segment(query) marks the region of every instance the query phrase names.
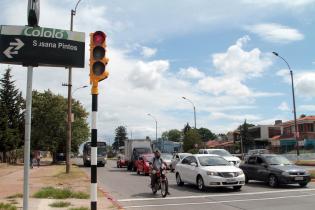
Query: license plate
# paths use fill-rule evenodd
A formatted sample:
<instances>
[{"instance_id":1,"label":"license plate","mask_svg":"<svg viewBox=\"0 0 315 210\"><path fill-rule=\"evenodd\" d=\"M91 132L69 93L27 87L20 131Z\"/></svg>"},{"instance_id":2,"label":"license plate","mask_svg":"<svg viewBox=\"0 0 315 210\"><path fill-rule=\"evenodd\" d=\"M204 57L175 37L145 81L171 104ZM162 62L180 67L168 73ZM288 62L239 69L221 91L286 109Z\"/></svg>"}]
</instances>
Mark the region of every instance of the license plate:
<instances>
[{"instance_id":1,"label":"license plate","mask_svg":"<svg viewBox=\"0 0 315 210\"><path fill-rule=\"evenodd\" d=\"M226 182L236 182L236 179L226 179Z\"/></svg>"},{"instance_id":2,"label":"license plate","mask_svg":"<svg viewBox=\"0 0 315 210\"><path fill-rule=\"evenodd\" d=\"M302 177L295 177L295 180L300 181L305 179Z\"/></svg>"}]
</instances>

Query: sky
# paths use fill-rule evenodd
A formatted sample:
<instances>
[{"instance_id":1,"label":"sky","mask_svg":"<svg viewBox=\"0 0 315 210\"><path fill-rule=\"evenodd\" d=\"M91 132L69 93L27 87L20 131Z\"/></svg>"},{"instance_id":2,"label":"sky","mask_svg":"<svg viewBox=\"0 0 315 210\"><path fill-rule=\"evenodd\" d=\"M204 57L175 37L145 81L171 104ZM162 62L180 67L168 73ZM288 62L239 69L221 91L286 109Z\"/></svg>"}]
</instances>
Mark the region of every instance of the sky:
<instances>
[{"instance_id":1,"label":"sky","mask_svg":"<svg viewBox=\"0 0 315 210\"><path fill-rule=\"evenodd\" d=\"M234 129L246 119L251 124L273 124L275 120L289 120L293 118L291 84L289 71L284 61L270 53L276 51L289 62L294 74L297 114L315 115L315 44L315 0L211 0L132 0L81 0L74 18L74 31L86 32L86 53L89 45L89 33L100 30L107 34L107 50L109 78L101 82L99 88L98 135L100 139L113 142L115 128L120 125L127 126L129 137L132 131L132 138L144 138L148 136L155 140L155 123L148 113L155 117L158 123L158 137L164 131L172 129L182 129L187 122L192 126L194 125L192 104L181 98L185 96L195 104L197 116L197 127L205 127L216 133L225 133ZM77 0L47 0L41 1L39 26L69 30L70 25L70 12L75 6ZM63 68L39 67L34 69L33 89L40 91L49 90L67 97L67 88L61 85L68 80L68 71ZM27 25L27 0L0 0L0 25ZM73 68L73 88L89 84L88 52L85 57L85 68ZM12 72L18 88L25 94L27 69L13 64ZM91 110L90 87L75 92L73 97L81 102L87 110ZM4 73L8 65L0 63L0 74Z\"/></svg>"}]
</instances>

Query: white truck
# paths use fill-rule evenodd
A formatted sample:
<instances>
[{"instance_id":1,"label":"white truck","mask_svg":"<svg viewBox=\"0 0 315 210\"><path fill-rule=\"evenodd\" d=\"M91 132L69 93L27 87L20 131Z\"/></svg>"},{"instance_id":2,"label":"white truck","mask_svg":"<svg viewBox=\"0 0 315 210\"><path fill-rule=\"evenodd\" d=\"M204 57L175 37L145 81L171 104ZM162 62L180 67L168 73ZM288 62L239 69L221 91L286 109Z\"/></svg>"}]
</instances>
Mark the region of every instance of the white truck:
<instances>
[{"instance_id":1,"label":"white truck","mask_svg":"<svg viewBox=\"0 0 315 210\"><path fill-rule=\"evenodd\" d=\"M135 172L135 161L138 160L139 156L142 154L152 153L151 140L149 139L134 139L130 140L125 140L125 147L124 145L125 151L125 159L127 162L127 169L130 170L134 170Z\"/></svg>"}]
</instances>

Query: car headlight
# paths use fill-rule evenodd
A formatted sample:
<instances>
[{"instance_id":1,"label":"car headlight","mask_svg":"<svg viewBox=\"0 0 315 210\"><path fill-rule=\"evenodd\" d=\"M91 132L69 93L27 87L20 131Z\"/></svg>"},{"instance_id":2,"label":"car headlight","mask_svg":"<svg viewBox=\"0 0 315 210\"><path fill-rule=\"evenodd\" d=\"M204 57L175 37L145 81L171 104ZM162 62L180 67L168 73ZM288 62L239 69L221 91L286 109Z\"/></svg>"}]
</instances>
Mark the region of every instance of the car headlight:
<instances>
[{"instance_id":1,"label":"car headlight","mask_svg":"<svg viewBox=\"0 0 315 210\"><path fill-rule=\"evenodd\" d=\"M239 171L238 173L237 171L237 176L243 175L245 173L243 171Z\"/></svg>"},{"instance_id":2,"label":"car headlight","mask_svg":"<svg viewBox=\"0 0 315 210\"><path fill-rule=\"evenodd\" d=\"M281 173L283 176L290 176L289 172L285 171Z\"/></svg>"},{"instance_id":3,"label":"car headlight","mask_svg":"<svg viewBox=\"0 0 315 210\"><path fill-rule=\"evenodd\" d=\"M218 176L218 173L213 171L207 171L207 175L212 176Z\"/></svg>"}]
</instances>

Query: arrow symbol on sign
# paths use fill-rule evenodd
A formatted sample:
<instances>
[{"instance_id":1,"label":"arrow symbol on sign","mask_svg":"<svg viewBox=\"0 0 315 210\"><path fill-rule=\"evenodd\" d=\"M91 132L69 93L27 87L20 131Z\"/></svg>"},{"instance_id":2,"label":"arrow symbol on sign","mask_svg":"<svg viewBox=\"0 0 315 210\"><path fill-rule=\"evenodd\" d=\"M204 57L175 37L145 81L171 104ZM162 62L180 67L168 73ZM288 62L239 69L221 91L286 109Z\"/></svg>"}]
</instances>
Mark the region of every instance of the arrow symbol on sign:
<instances>
[{"instance_id":1,"label":"arrow symbol on sign","mask_svg":"<svg viewBox=\"0 0 315 210\"><path fill-rule=\"evenodd\" d=\"M24 46L24 44L20 39L16 38L16 40L15 38L16 42L10 42L10 46L16 46L15 49L16 50L18 50Z\"/></svg>"},{"instance_id":2,"label":"arrow symbol on sign","mask_svg":"<svg viewBox=\"0 0 315 210\"><path fill-rule=\"evenodd\" d=\"M16 40L15 38L16 42L10 42L10 46L3 52L5 56L9 58L13 58L12 54L13 55L14 54L18 54L18 50L22 48L24 45L24 44L20 39L16 38Z\"/></svg>"}]
</instances>

